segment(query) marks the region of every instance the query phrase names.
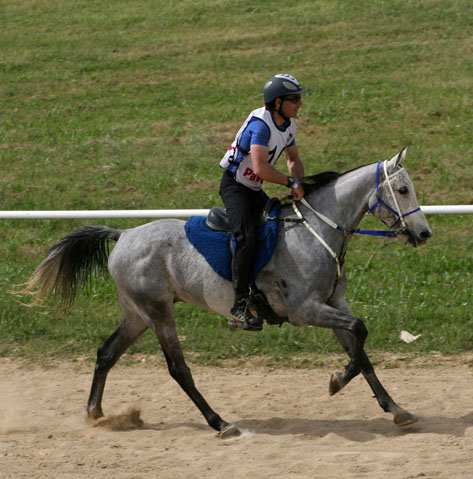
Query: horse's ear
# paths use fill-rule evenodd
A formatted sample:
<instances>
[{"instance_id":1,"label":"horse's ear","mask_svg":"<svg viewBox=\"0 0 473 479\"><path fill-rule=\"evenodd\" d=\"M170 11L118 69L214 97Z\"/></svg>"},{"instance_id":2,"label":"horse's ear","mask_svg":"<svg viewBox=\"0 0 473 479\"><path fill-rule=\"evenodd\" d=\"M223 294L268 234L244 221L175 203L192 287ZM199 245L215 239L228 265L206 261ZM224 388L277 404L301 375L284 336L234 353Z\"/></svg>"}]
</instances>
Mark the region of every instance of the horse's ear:
<instances>
[{"instance_id":1,"label":"horse's ear","mask_svg":"<svg viewBox=\"0 0 473 479\"><path fill-rule=\"evenodd\" d=\"M399 154L398 157L397 165L401 165L405 160L407 156L407 153L408 147L404 147Z\"/></svg>"},{"instance_id":2,"label":"horse's ear","mask_svg":"<svg viewBox=\"0 0 473 479\"><path fill-rule=\"evenodd\" d=\"M388 162L389 171L393 173L395 169L403 163L406 158L407 154L407 151L408 147L406 147L403 149Z\"/></svg>"}]
</instances>

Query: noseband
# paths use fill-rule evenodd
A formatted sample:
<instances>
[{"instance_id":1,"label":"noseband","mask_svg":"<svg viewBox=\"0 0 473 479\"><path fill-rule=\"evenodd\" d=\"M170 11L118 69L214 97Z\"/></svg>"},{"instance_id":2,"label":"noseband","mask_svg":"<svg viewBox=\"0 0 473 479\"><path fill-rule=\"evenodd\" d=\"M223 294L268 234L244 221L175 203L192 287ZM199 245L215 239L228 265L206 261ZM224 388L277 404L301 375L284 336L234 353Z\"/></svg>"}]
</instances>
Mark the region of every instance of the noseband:
<instances>
[{"instance_id":1,"label":"noseband","mask_svg":"<svg viewBox=\"0 0 473 479\"><path fill-rule=\"evenodd\" d=\"M400 209L399 205L393 190L391 183L391 178L401 172L403 169L402 167L397 171L390 176L388 175L387 170L387 163L385 160L383 164L386 181L388 185L390 192L394 202L395 209L388 204L381 198L379 193L380 185L380 168L381 162L378 162L377 167L377 177L376 194L377 200L375 204L369 209L369 213L373 213L373 210L378 206L383 206L393 213L397 218L395 222L391 226L382 220L380 220L392 229L398 222L401 222L401 225L404 230L407 230L407 226L405 222L404 218L418 211L420 211L421 207L418 207L409 212L403 214Z\"/></svg>"}]
</instances>

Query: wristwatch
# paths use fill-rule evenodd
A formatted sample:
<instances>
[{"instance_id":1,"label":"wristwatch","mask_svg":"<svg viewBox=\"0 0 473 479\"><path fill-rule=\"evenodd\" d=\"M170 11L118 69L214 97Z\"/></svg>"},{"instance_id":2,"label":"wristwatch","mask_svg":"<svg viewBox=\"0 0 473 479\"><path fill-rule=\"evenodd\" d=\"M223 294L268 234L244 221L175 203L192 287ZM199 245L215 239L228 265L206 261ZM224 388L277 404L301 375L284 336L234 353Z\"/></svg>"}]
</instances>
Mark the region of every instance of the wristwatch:
<instances>
[{"instance_id":1,"label":"wristwatch","mask_svg":"<svg viewBox=\"0 0 473 479\"><path fill-rule=\"evenodd\" d=\"M288 188L295 189L299 186L299 181L293 177L291 176L289 176L288 179L287 185L286 185Z\"/></svg>"}]
</instances>

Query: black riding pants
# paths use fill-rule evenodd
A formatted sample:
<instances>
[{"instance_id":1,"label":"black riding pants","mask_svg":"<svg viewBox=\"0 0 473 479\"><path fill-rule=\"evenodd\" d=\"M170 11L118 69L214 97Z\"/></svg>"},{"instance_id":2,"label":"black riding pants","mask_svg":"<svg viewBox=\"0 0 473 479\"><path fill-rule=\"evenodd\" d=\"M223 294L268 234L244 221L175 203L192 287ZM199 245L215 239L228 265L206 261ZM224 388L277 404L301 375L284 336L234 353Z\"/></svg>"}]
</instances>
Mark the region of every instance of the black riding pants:
<instances>
[{"instance_id":1,"label":"black riding pants","mask_svg":"<svg viewBox=\"0 0 473 479\"><path fill-rule=\"evenodd\" d=\"M250 280L253 268L255 255L257 244L257 222L269 197L261 190L255 191L235 181L234 176L225 169L220 186L220 194L226 209L230 224L231 230L235 238L235 250L233 255L232 268L233 285L235 290L236 299L240 299L248 296Z\"/></svg>"}]
</instances>

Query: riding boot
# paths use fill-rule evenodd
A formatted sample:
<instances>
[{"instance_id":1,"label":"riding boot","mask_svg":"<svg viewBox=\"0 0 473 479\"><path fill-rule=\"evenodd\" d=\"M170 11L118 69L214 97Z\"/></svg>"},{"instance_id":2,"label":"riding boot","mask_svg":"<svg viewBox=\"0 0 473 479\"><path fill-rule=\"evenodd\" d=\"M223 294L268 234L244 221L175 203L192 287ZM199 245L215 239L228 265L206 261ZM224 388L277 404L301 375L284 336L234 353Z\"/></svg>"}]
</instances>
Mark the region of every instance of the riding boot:
<instances>
[{"instance_id":1,"label":"riding boot","mask_svg":"<svg viewBox=\"0 0 473 479\"><path fill-rule=\"evenodd\" d=\"M263 323L262 319L254 316L251 312L249 307L250 277L256 249L256 237L248 232L245 237L241 232L235 235L235 249L233 254L232 267L232 273L233 285L235 297L234 304L230 311L230 315L232 319L231 325L241 327L246 330L253 331L258 331L262 330Z\"/></svg>"},{"instance_id":2,"label":"riding boot","mask_svg":"<svg viewBox=\"0 0 473 479\"><path fill-rule=\"evenodd\" d=\"M251 312L249 308L248 302L248 298L243 297L237 298L236 296L234 304L230 311L230 315L232 320L230 324L232 326L236 326L241 327L245 330L252 331L258 331L262 330L263 323L262 319L254 316Z\"/></svg>"}]
</instances>

